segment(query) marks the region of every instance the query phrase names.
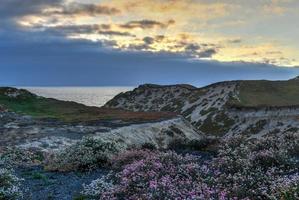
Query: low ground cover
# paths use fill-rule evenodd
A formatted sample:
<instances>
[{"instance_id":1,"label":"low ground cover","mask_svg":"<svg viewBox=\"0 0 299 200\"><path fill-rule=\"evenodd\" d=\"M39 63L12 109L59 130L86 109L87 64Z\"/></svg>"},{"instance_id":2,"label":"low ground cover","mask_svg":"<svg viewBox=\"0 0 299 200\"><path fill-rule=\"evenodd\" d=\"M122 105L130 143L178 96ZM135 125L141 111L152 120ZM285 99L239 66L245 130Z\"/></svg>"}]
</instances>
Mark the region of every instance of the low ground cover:
<instances>
[{"instance_id":1,"label":"low ground cover","mask_svg":"<svg viewBox=\"0 0 299 200\"><path fill-rule=\"evenodd\" d=\"M298 156L298 134L287 134L280 137L268 137L264 139L254 140L244 140L244 138L233 138L222 140L223 144L214 158L209 160L203 160L200 156L186 155L180 155L172 151L162 152L160 151L136 150L124 153L112 158L111 163L113 163L114 169L110 174L95 180L90 184L84 186L83 194L90 198L101 199L161 199L161 197L168 199L251 199L276 199L291 200L299 198L298 190L299 180L298 161L296 157Z\"/></svg>"}]
</instances>

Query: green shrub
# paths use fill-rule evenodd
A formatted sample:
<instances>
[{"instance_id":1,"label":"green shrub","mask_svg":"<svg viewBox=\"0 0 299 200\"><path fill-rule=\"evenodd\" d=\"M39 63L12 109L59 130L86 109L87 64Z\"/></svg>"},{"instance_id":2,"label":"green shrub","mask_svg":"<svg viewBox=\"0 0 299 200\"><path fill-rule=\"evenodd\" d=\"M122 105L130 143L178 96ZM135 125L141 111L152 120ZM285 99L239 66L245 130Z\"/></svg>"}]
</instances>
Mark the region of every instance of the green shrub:
<instances>
[{"instance_id":1,"label":"green shrub","mask_svg":"<svg viewBox=\"0 0 299 200\"><path fill-rule=\"evenodd\" d=\"M214 144L216 141L216 139L208 138L204 138L200 140L190 140L188 141L183 139L179 139L172 141L169 145L169 149L174 150L186 150L197 151L201 151L205 150L208 146Z\"/></svg>"},{"instance_id":2,"label":"green shrub","mask_svg":"<svg viewBox=\"0 0 299 200\"><path fill-rule=\"evenodd\" d=\"M156 150L157 148L154 144L148 143L144 143L141 147L141 149L148 150Z\"/></svg>"},{"instance_id":3,"label":"green shrub","mask_svg":"<svg viewBox=\"0 0 299 200\"><path fill-rule=\"evenodd\" d=\"M19 187L20 187L20 185L21 179L17 178L13 173L15 172L13 170L6 167L6 163L2 160L0 160L0 200L12 200L17 199L22 196L22 193Z\"/></svg>"},{"instance_id":4,"label":"green shrub","mask_svg":"<svg viewBox=\"0 0 299 200\"><path fill-rule=\"evenodd\" d=\"M100 138L94 138L86 137L81 141L67 148L61 152L56 153L51 155L46 162L46 170L63 171L67 171L78 170L83 171L90 170L95 168L100 167L105 165L109 159L126 147L120 145L120 143L116 141L107 141Z\"/></svg>"},{"instance_id":5,"label":"green shrub","mask_svg":"<svg viewBox=\"0 0 299 200\"><path fill-rule=\"evenodd\" d=\"M88 198L84 195L80 195L73 197L73 200L87 200Z\"/></svg>"},{"instance_id":6,"label":"green shrub","mask_svg":"<svg viewBox=\"0 0 299 200\"><path fill-rule=\"evenodd\" d=\"M6 160L11 164L17 166L25 166L40 165L44 160L44 156L42 152L38 151L27 150L21 149L15 147L13 148L6 148L5 150L0 157L1 158Z\"/></svg>"},{"instance_id":7,"label":"green shrub","mask_svg":"<svg viewBox=\"0 0 299 200\"><path fill-rule=\"evenodd\" d=\"M290 188L286 191L282 192L281 199L284 200L295 200L299 199L299 182L297 186L298 187Z\"/></svg>"}]
</instances>

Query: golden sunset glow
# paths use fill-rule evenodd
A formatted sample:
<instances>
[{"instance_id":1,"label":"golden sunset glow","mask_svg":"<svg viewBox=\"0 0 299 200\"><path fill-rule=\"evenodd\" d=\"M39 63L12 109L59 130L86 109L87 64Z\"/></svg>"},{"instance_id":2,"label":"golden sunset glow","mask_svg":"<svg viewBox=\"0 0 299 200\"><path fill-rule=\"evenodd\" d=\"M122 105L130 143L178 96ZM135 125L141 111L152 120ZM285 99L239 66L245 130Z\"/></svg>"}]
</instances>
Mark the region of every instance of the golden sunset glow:
<instances>
[{"instance_id":1,"label":"golden sunset glow","mask_svg":"<svg viewBox=\"0 0 299 200\"><path fill-rule=\"evenodd\" d=\"M299 44L299 40L296 36L299 32L298 28L292 33L288 30L295 26L294 22L299 18L295 8L299 1L287 0L244 1L183 0L91 0L82 2L78 0L68 0L56 5L45 7L39 12L21 16L15 19L19 26L34 31L51 31L70 39L84 39L94 42L105 41L108 48L117 49L123 51L144 51L157 53L162 52L186 55L191 58L216 60L222 62L240 61L262 63L284 66L298 66L299 48L295 43Z\"/></svg>"}]
</instances>

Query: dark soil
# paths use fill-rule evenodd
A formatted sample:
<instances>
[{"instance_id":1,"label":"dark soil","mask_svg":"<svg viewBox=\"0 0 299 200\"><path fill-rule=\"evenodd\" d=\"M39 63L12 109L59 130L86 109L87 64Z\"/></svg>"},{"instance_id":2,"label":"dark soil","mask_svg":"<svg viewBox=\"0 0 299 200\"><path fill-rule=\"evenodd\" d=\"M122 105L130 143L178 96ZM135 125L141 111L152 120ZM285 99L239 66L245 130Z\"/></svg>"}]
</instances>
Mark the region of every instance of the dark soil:
<instances>
[{"instance_id":1,"label":"dark soil","mask_svg":"<svg viewBox=\"0 0 299 200\"><path fill-rule=\"evenodd\" d=\"M70 172L66 173L56 172L49 172L45 171L40 167L32 167L30 168L22 168L16 169L17 176L24 179L21 187L24 194L22 199L31 200L72 200L77 198L79 199L83 184L88 184L92 181L108 173L108 171L103 169L99 169L95 171L89 172Z\"/></svg>"}]
</instances>

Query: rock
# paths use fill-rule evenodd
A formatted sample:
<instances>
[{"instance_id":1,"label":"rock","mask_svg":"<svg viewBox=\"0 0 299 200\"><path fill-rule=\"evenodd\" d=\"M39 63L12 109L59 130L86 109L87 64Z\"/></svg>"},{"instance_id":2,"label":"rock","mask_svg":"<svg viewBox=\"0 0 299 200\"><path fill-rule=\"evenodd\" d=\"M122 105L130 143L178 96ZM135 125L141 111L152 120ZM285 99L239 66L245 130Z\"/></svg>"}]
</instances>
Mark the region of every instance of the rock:
<instances>
[{"instance_id":1,"label":"rock","mask_svg":"<svg viewBox=\"0 0 299 200\"><path fill-rule=\"evenodd\" d=\"M4 124L4 128L11 129L19 129L20 128L17 123L13 122L9 123L5 125Z\"/></svg>"},{"instance_id":2,"label":"rock","mask_svg":"<svg viewBox=\"0 0 299 200\"><path fill-rule=\"evenodd\" d=\"M77 142L79 140L74 140L64 137L51 136L49 137L41 138L41 139L34 141L30 141L23 144L16 146L22 149L35 149L39 151L45 152L52 151L59 151Z\"/></svg>"},{"instance_id":3,"label":"rock","mask_svg":"<svg viewBox=\"0 0 299 200\"><path fill-rule=\"evenodd\" d=\"M203 139L204 135L198 131L196 131L192 125L188 122L182 118L177 118L175 119L167 120L159 122L153 123L148 123L133 125L119 128L108 132L98 133L97 132L96 137L109 140L118 141L123 141L127 147L128 146L140 147L145 144L151 144L155 146L160 149L167 149L171 143L179 140L184 142L193 141L199 141Z\"/></svg>"},{"instance_id":4,"label":"rock","mask_svg":"<svg viewBox=\"0 0 299 200\"><path fill-rule=\"evenodd\" d=\"M0 106L0 113L3 112L7 111L6 110L1 104Z\"/></svg>"}]
</instances>

